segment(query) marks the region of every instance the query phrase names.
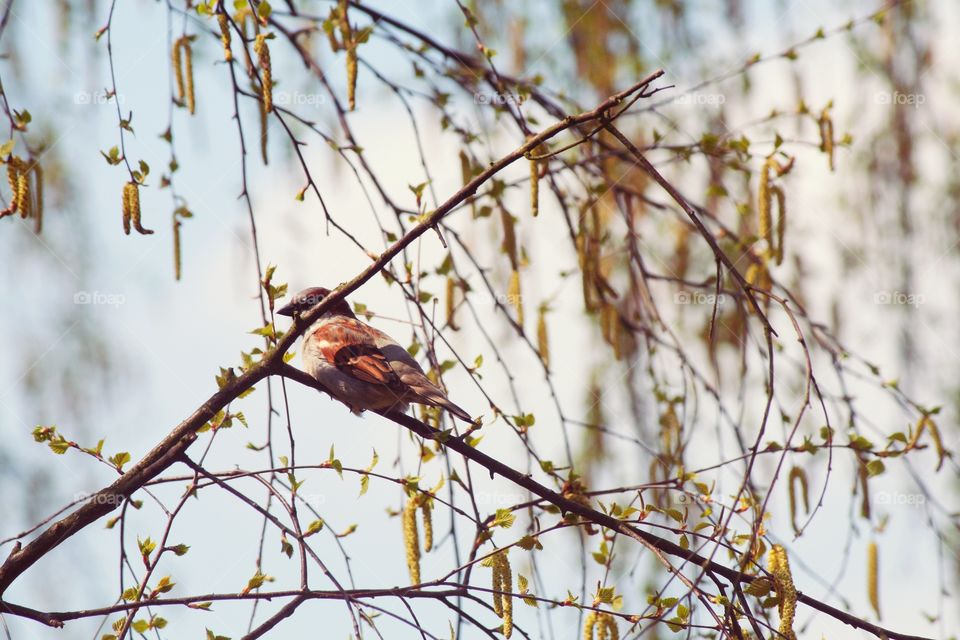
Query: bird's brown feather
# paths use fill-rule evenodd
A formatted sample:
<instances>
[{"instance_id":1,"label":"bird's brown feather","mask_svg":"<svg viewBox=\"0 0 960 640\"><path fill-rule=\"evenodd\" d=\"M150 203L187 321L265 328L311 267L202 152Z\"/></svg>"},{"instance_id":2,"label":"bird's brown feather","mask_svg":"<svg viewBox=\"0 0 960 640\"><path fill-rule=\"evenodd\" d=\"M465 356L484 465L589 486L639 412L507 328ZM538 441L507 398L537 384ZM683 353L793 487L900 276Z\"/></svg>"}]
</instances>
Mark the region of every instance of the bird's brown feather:
<instances>
[{"instance_id":1,"label":"bird's brown feather","mask_svg":"<svg viewBox=\"0 0 960 640\"><path fill-rule=\"evenodd\" d=\"M346 347L342 347L333 354L332 361L337 368L363 381L373 384L380 384L388 386L393 386L401 382L389 364L384 354L376 347L369 345L352 345Z\"/></svg>"},{"instance_id":2,"label":"bird's brown feather","mask_svg":"<svg viewBox=\"0 0 960 640\"><path fill-rule=\"evenodd\" d=\"M320 351L323 358L345 373L365 382L395 388L402 387L402 383L396 372L392 368L385 354L370 340L366 333L354 327L350 319L344 318L323 328Z\"/></svg>"},{"instance_id":3,"label":"bird's brown feather","mask_svg":"<svg viewBox=\"0 0 960 640\"><path fill-rule=\"evenodd\" d=\"M327 320L308 337L316 346L314 352L339 371L357 381L378 386L401 402L414 402L444 408L464 421L472 422L470 415L447 398L445 392L427 377L419 364L407 352L388 335L352 317L339 314L335 317Z\"/></svg>"}]
</instances>

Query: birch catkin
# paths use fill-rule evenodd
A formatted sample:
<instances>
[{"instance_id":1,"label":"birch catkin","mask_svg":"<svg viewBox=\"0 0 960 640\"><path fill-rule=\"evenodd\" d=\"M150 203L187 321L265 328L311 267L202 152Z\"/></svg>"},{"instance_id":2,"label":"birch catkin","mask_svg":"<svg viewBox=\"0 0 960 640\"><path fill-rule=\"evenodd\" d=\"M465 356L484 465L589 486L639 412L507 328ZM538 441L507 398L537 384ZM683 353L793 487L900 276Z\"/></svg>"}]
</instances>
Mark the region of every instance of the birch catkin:
<instances>
[{"instance_id":1,"label":"birch catkin","mask_svg":"<svg viewBox=\"0 0 960 640\"><path fill-rule=\"evenodd\" d=\"M34 226L34 233L39 234L42 230L44 206L43 179L43 172L39 161L35 160L32 165L33 181L34 206L33 213L35 221Z\"/></svg>"},{"instance_id":2,"label":"birch catkin","mask_svg":"<svg viewBox=\"0 0 960 640\"><path fill-rule=\"evenodd\" d=\"M402 518L404 542L406 553L407 564L412 584L420 584L420 553L419 538L416 517L418 506L416 498L412 497L408 499L402 514Z\"/></svg>"},{"instance_id":3,"label":"birch catkin","mask_svg":"<svg viewBox=\"0 0 960 640\"><path fill-rule=\"evenodd\" d=\"M546 314L548 309L546 304L542 304L539 309L537 327L537 337L538 351L543 364L548 370L550 365L550 357L548 333L546 322Z\"/></svg>"},{"instance_id":4,"label":"birch catkin","mask_svg":"<svg viewBox=\"0 0 960 640\"><path fill-rule=\"evenodd\" d=\"M779 633L789 640L797 640L793 627L798 595L794 584L786 550L782 545L773 545L768 554L768 569L773 576L777 594L780 600L779 607L780 618Z\"/></svg>"},{"instance_id":5,"label":"birch catkin","mask_svg":"<svg viewBox=\"0 0 960 640\"><path fill-rule=\"evenodd\" d=\"M132 183L125 183L122 193L122 220L124 233L129 236L131 229L132 208L130 194L130 187Z\"/></svg>"},{"instance_id":6,"label":"birch catkin","mask_svg":"<svg viewBox=\"0 0 960 640\"><path fill-rule=\"evenodd\" d=\"M771 158L766 161L761 171L760 180L758 191L758 209L759 213L758 222L758 235L766 241L768 248L772 249L773 245L772 226L772 215L771 211L772 199L772 192L770 186L771 163L775 162Z\"/></svg>"},{"instance_id":7,"label":"birch catkin","mask_svg":"<svg viewBox=\"0 0 960 640\"><path fill-rule=\"evenodd\" d=\"M537 217L539 212L539 162L536 160L531 158L529 162L530 166L530 177L531 211L533 217Z\"/></svg>"},{"instance_id":8,"label":"birch catkin","mask_svg":"<svg viewBox=\"0 0 960 640\"><path fill-rule=\"evenodd\" d=\"M231 45L231 37L229 21L226 13L217 13L217 20L221 35L221 40L224 52L224 60L228 62L233 60Z\"/></svg>"},{"instance_id":9,"label":"birch catkin","mask_svg":"<svg viewBox=\"0 0 960 640\"><path fill-rule=\"evenodd\" d=\"M761 172L758 190L758 236L764 239L767 247L765 256L772 257L777 265L781 265L784 255L784 240L786 228L786 215L785 192L780 185L771 183L774 177L770 173L775 172L777 177L781 177L791 170L794 161L791 157L783 166L771 157L765 161ZM774 197L777 205L777 218L775 228L773 221L773 207Z\"/></svg>"},{"instance_id":10,"label":"birch catkin","mask_svg":"<svg viewBox=\"0 0 960 640\"><path fill-rule=\"evenodd\" d=\"M269 113L273 108L272 91L272 67L269 48L266 35L261 33L256 36L254 44L254 50L258 58L258 64L261 70L262 90L262 108L265 113Z\"/></svg>"},{"instance_id":11,"label":"birch catkin","mask_svg":"<svg viewBox=\"0 0 960 640\"><path fill-rule=\"evenodd\" d=\"M173 69L178 104L182 105L185 97L185 86L183 70L181 44L182 38L175 41L172 47L171 54L171 61Z\"/></svg>"},{"instance_id":12,"label":"birch catkin","mask_svg":"<svg viewBox=\"0 0 960 640\"><path fill-rule=\"evenodd\" d=\"M878 550L876 542L870 542L868 546L867 571L867 577L868 597L871 605L877 615L878 619L881 619L879 602L878 581Z\"/></svg>"},{"instance_id":13,"label":"birch catkin","mask_svg":"<svg viewBox=\"0 0 960 640\"><path fill-rule=\"evenodd\" d=\"M613 616L609 614L601 614L603 617L604 630L606 631L605 637L609 640L619 640L619 631Z\"/></svg>"},{"instance_id":14,"label":"birch catkin","mask_svg":"<svg viewBox=\"0 0 960 640\"><path fill-rule=\"evenodd\" d=\"M597 619L598 615L596 611L591 611L585 618L583 633L583 640L594 640L595 634L595 629L597 625Z\"/></svg>"},{"instance_id":15,"label":"birch catkin","mask_svg":"<svg viewBox=\"0 0 960 640\"><path fill-rule=\"evenodd\" d=\"M834 171L835 166L834 159L834 132L832 119L829 112L831 106L829 105L823 109L818 121L821 138L820 150L827 154L830 171Z\"/></svg>"},{"instance_id":16,"label":"birch catkin","mask_svg":"<svg viewBox=\"0 0 960 640\"><path fill-rule=\"evenodd\" d=\"M10 203L7 208L0 212L0 217L19 212L23 218L29 216L29 184L28 171L25 161L20 157L11 155L7 161L7 176L11 194Z\"/></svg>"},{"instance_id":17,"label":"birch catkin","mask_svg":"<svg viewBox=\"0 0 960 640\"><path fill-rule=\"evenodd\" d=\"M14 196L16 209L20 212L21 218L28 218L31 214L30 174L30 170L24 160L17 158L18 165L17 178L17 187Z\"/></svg>"},{"instance_id":18,"label":"birch catkin","mask_svg":"<svg viewBox=\"0 0 960 640\"><path fill-rule=\"evenodd\" d=\"M358 70L357 39L349 22L348 9L349 4L347 0L339 0L339 24L341 35L342 45L346 52L346 69L348 102L349 110L354 111L356 104L356 87Z\"/></svg>"},{"instance_id":19,"label":"birch catkin","mask_svg":"<svg viewBox=\"0 0 960 640\"><path fill-rule=\"evenodd\" d=\"M500 203L501 220L503 229L503 239L501 247L502 251L508 255L513 270L519 269L519 261L516 238L515 221L511 213Z\"/></svg>"},{"instance_id":20,"label":"birch catkin","mask_svg":"<svg viewBox=\"0 0 960 640\"><path fill-rule=\"evenodd\" d=\"M432 511L432 507L428 499L422 499L420 508L422 516L424 533L423 550L426 552L430 552L433 547L433 534Z\"/></svg>"},{"instance_id":21,"label":"birch catkin","mask_svg":"<svg viewBox=\"0 0 960 640\"><path fill-rule=\"evenodd\" d=\"M260 147L262 160L265 166L268 164L268 114L265 109L261 108L259 112L260 120Z\"/></svg>"},{"instance_id":22,"label":"birch catkin","mask_svg":"<svg viewBox=\"0 0 960 640\"><path fill-rule=\"evenodd\" d=\"M518 270L514 269L511 273L507 294L509 302L514 306L517 312L517 322L522 329L524 323L524 307L522 297L520 281L520 275Z\"/></svg>"},{"instance_id":23,"label":"birch catkin","mask_svg":"<svg viewBox=\"0 0 960 640\"><path fill-rule=\"evenodd\" d=\"M448 277L446 280L446 289L445 302L446 322L450 329L457 330L458 328L455 321L455 312L456 308L455 301L456 283L453 277Z\"/></svg>"},{"instance_id":24,"label":"birch catkin","mask_svg":"<svg viewBox=\"0 0 960 640\"><path fill-rule=\"evenodd\" d=\"M183 40L185 80L186 80L186 103L188 111L192 116L195 112L195 91L193 70L192 57L192 49L189 38L184 37Z\"/></svg>"},{"instance_id":25,"label":"birch catkin","mask_svg":"<svg viewBox=\"0 0 960 640\"><path fill-rule=\"evenodd\" d=\"M421 553L417 517L418 510L422 515L424 539L423 540L423 549L426 553L433 549L433 530L431 497L425 494L412 496L408 499L402 513L402 525L407 564L412 584L419 584L421 579L420 566ZM435 414L439 417L439 411Z\"/></svg>"},{"instance_id":26,"label":"birch catkin","mask_svg":"<svg viewBox=\"0 0 960 640\"><path fill-rule=\"evenodd\" d=\"M260 142L261 154L264 165L268 164L268 114L273 110L272 81L272 66L269 48L266 34L256 34L254 45L254 50L257 56L261 74L261 102L260 119L261 131Z\"/></svg>"},{"instance_id":27,"label":"birch catkin","mask_svg":"<svg viewBox=\"0 0 960 640\"><path fill-rule=\"evenodd\" d=\"M619 631L614 618L608 613L603 612L591 611L585 619L583 633L583 640L615 640L619 640Z\"/></svg>"},{"instance_id":28,"label":"birch catkin","mask_svg":"<svg viewBox=\"0 0 960 640\"><path fill-rule=\"evenodd\" d=\"M943 445L940 433L935 421L929 415L924 414L920 419L917 425L915 434L908 444L908 448L912 448L916 445L919 438L924 431L928 430L936 452L938 457L938 463L935 471L940 470L947 455L947 452Z\"/></svg>"},{"instance_id":29,"label":"birch catkin","mask_svg":"<svg viewBox=\"0 0 960 640\"><path fill-rule=\"evenodd\" d=\"M794 466L790 471L788 478L788 487L789 509L792 525L795 533L800 533L796 523L796 502L795 481L799 481L801 489L801 493L805 512L809 514L808 481L805 470L799 467Z\"/></svg>"},{"instance_id":30,"label":"birch catkin","mask_svg":"<svg viewBox=\"0 0 960 640\"><path fill-rule=\"evenodd\" d=\"M172 48L172 62L177 93L177 100L179 104L186 107L191 115L195 113L195 93L192 58L191 37L185 35L176 40Z\"/></svg>"},{"instance_id":31,"label":"birch catkin","mask_svg":"<svg viewBox=\"0 0 960 640\"><path fill-rule=\"evenodd\" d=\"M10 205L3 215L8 215L17 211L16 202L17 204L17 195L19 172L19 158L11 155L7 162L7 174L8 182L11 194L11 198Z\"/></svg>"},{"instance_id":32,"label":"birch catkin","mask_svg":"<svg viewBox=\"0 0 960 640\"><path fill-rule=\"evenodd\" d=\"M871 506L868 479L869 475L866 461L862 457L858 456L858 479L860 487L862 493L861 498L861 517L868 521L871 516Z\"/></svg>"},{"instance_id":33,"label":"birch catkin","mask_svg":"<svg viewBox=\"0 0 960 640\"><path fill-rule=\"evenodd\" d=\"M182 223L174 213L173 228L174 258L175 281L179 281L181 278L181 247L180 228Z\"/></svg>"},{"instance_id":34,"label":"birch catkin","mask_svg":"<svg viewBox=\"0 0 960 640\"><path fill-rule=\"evenodd\" d=\"M469 183L473 176L472 166L469 158L465 152L462 150L458 153L460 164L462 181L463 185ZM468 199L469 205L471 209L471 215L472 219L476 219L478 215L475 196L471 195Z\"/></svg>"},{"instance_id":35,"label":"birch catkin","mask_svg":"<svg viewBox=\"0 0 960 640\"><path fill-rule=\"evenodd\" d=\"M512 634L513 623L512 610L512 571L506 550L502 550L489 558L484 564L489 564L492 570L493 607L495 612L503 621L503 627L502 631L505 638L510 638Z\"/></svg>"},{"instance_id":36,"label":"birch catkin","mask_svg":"<svg viewBox=\"0 0 960 640\"><path fill-rule=\"evenodd\" d=\"M774 193L776 197L778 211L777 214L776 241L774 252L775 261L778 266L782 263L784 255L784 246L783 248L786 224L786 213L785 194L783 190L779 185L774 188Z\"/></svg>"},{"instance_id":37,"label":"birch catkin","mask_svg":"<svg viewBox=\"0 0 960 640\"><path fill-rule=\"evenodd\" d=\"M131 226L141 234L146 235L154 233L153 230L144 228L141 223L141 209L139 197L139 185L131 181L125 184L122 193L122 202L123 224L125 234L129 234Z\"/></svg>"}]
</instances>

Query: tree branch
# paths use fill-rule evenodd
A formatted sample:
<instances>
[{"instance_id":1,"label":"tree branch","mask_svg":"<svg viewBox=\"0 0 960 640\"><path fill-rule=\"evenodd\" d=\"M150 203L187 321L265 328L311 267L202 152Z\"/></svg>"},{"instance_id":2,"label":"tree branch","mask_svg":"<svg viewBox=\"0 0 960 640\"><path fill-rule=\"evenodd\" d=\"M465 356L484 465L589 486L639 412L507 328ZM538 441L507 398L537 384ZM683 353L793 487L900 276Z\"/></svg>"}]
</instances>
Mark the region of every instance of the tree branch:
<instances>
[{"instance_id":1,"label":"tree branch","mask_svg":"<svg viewBox=\"0 0 960 640\"><path fill-rule=\"evenodd\" d=\"M276 598L296 598L293 602L309 600L356 600L389 597L423 599L438 599L465 594L469 591L464 587L435 583L428 583L420 585L377 589L323 590L306 589L252 592L246 593L214 593L200 594L187 597L161 598L145 601L150 607L173 606L188 606L195 603L229 601L260 600L272 600ZM107 607L73 611L45 612L6 602L0 602L0 613L7 613L34 620L52 627L62 628L65 622L79 619L104 616L129 611L143 605L145 602L126 602ZM441 590L435 587L446 587Z\"/></svg>"},{"instance_id":2,"label":"tree branch","mask_svg":"<svg viewBox=\"0 0 960 640\"><path fill-rule=\"evenodd\" d=\"M664 72L658 71L626 90L609 97L592 110L562 118L483 170L375 259L364 271L335 290L311 310L296 319L293 326L261 360L227 382L135 465L110 485L95 494L75 511L55 522L24 547L15 548L0 568L0 596L21 575L48 552L115 508L136 491L180 459L197 437L197 431L239 395L270 375L281 375L322 391L327 391L307 374L284 363L283 356L310 325L335 303L357 289L387 266L405 247L441 222L443 218L476 192L478 188L499 172L563 131L599 120L636 156L638 161L684 208L696 224L698 220L690 207L650 165L629 141L610 125L611 110L636 94L644 98L646 88ZM752 582L755 578L716 563L696 553L621 520L569 499L473 447L462 439L448 436L405 414L383 412L384 417L425 439L436 440L464 457L505 478L567 512L637 540L649 547L696 565L712 575L721 577L735 584ZM921 637L895 633L862 620L801 593L799 601L853 627L893 640L928 640ZM306 598L312 597L311 592L297 591L289 595L295 599L251 633L251 638L261 635L290 614ZM61 626L64 618L0 601L0 610L54 626ZM738 281L750 297L750 291L742 280ZM345 592L338 590L336 597L343 598Z\"/></svg>"},{"instance_id":3,"label":"tree branch","mask_svg":"<svg viewBox=\"0 0 960 640\"><path fill-rule=\"evenodd\" d=\"M756 578L712 561L690 550L575 501L571 500L541 484L529 476L520 472L471 446L461 438L447 437L415 418L402 413L377 411L380 415L426 439L435 440L488 470L505 478L558 507L563 511L573 513L589 521L640 541L665 553L699 566L709 573L723 577L733 584L749 584ZM802 593L797 592L799 601L848 625L868 632L878 637L893 640L931 640L923 637L897 633L872 624ZM308 374L284 362L274 372L326 393L326 389Z\"/></svg>"},{"instance_id":4,"label":"tree branch","mask_svg":"<svg viewBox=\"0 0 960 640\"><path fill-rule=\"evenodd\" d=\"M570 128L604 118L611 109L638 92L642 95L647 86L663 75L663 71L657 71L627 89L609 97L592 110L566 117L526 140L522 145L490 165L451 196L434 211L376 258L371 265L350 281L340 286L312 309L296 320L292 328L279 341L277 345L265 353L260 361L226 383L189 417L178 425L134 466L110 485L93 495L77 510L48 527L35 539L21 549L15 549L0 567L0 598L15 579L51 550L93 522L112 511L128 497L179 459L197 437L196 432L230 402L268 375L303 332L332 305L354 291L379 272L408 245L435 226L459 204L475 193L479 187L499 172L543 143Z\"/></svg>"}]
</instances>

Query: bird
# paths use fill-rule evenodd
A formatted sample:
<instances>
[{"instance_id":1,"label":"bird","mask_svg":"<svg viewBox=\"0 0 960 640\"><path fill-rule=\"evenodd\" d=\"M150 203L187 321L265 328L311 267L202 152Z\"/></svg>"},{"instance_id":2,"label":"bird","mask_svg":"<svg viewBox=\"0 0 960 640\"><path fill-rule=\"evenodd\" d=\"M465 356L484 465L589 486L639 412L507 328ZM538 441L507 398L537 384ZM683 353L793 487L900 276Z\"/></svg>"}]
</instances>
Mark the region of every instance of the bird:
<instances>
[{"instance_id":1,"label":"bird","mask_svg":"<svg viewBox=\"0 0 960 640\"><path fill-rule=\"evenodd\" d=\"M463 421L473 424L474 420L466 411L448 399L446 393L428 378L416 360L389 335L357 319L346 300L342 299L331 305L305 333L302 346L302 359L306 372L357 415L366 410L405 412L412 403L442 408ZM297 293L288 304L277 310L277 314L293 317L306 312L329 295L331 290L321 287L309 287Z\"/></svg>"}]
</instances>

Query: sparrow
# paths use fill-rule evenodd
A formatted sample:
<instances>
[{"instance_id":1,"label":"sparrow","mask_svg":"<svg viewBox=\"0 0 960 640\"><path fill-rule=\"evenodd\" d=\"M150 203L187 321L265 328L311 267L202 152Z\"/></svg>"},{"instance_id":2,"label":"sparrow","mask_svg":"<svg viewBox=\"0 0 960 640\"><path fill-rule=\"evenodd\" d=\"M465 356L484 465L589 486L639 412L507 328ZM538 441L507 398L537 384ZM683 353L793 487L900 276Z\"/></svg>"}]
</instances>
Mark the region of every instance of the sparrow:
<instances>
[{"instance_id":1,"label":"sparrow","mask_svg":"<svg viewBox=\"0 0 960 640\"><path fill-rule=\"evenodd\" d=\"M357 319L347 302L341 299L331 306L305 333L302 346L302 358L305 370L334 396L358 415L367 409L405 412L410 402L444 409L467 423L475 422L466 411L448 399L444 391L428 379L418 362L401 346L387 334ZM278 309L277 314L293 317L309 310L329 295L330 291L322 286L300 290L286 306Z\"/></svg>"}]
</instances>

